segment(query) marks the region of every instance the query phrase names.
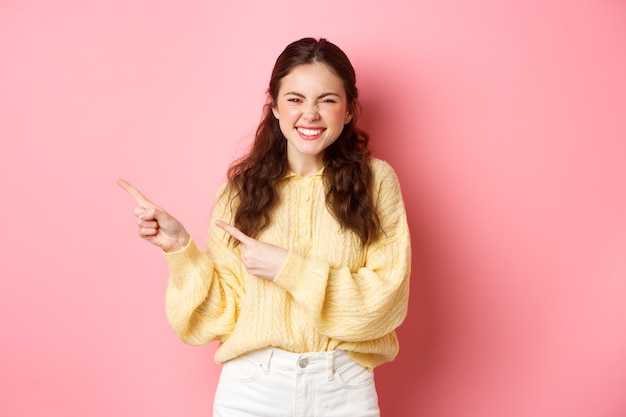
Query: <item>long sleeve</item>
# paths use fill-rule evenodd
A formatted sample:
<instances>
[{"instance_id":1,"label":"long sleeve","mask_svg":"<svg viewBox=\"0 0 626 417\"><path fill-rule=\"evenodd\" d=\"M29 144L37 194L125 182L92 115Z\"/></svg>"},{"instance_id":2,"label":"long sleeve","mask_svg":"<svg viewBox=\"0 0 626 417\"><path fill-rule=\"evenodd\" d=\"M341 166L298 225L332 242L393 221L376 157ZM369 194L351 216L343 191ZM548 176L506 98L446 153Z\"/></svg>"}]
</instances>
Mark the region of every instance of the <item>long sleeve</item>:
<instances>
[{"instance_id":1,"label":"long sleeve","mask_svg":"<svg viewBox=\"0 0 626 417\"><path fill-rule=\"evenodd\" d=\"M223 234L214 225L214 220L225 217L226 201L218 196L213 212L206 253L200 251L192 239L185 248L173 253L164 253L170 270L170 278L166 293L166 313L171 326L183 342L194 345L202 345L214 340L225 340L235 327L243 291L240 279L241 273L239 261L229 248ZM222 189L218 195L223 196ZM219 263L213 260L219 258Z\"/></svg>"},{"instance_id":2,"label":"long sleeve","mask_svg":"<svg viewBox=\"0 0 626 417\"><path fill-rule=\"evenodd\" d=\"M285 264L274 282L289 292L297 302L303 306L311 317L318 331L326 336L348 342L355 342L373 340L387 335L400 325L406 316L408 300L410 268L410 239L405 210L398 181L395 174L387 164L378 161L375 180L377 187L377 207L383 231L382 237L366 249L363 265L352 270L347 266L333 266L327 261L311 257L307 258L291 250ZM317 231L319 233L336 233L335 229Z\"/></svg>"},{"instance_id":3,"label":"long sleeve","mask_svg":"<svg viewBox=\"0 0 626 417\"><path fill-rule=\"evenodd\" d=\"M240 248L230 245L228 235L214 224L217 218L231 223L236 199L220 190L212 213L206 251L200 252L193 241L179 252L164 255L171 270L166 296L166 311L171 326L185 343L199 345L216 340L220 342L214 358L219 362L223 362L255 349L271 346L294 352L321 351L340 349L348 351L352 358L370 368L393 359L399 350L395 330L405 318L407 311L411 254L406 215L399 184L395 173L387 163L373 158L374 197L382 228L382 236L374 243L364 247L356 234L348 230L343 230L325 204L325 188L321 173L311 177L301 177L292 173L286 176L279 187L280 199L271 214L272 223L257 236L258 240L288 249L288 258L273 282L250 275L240 260Z\"/></svg>"}]
</instances>

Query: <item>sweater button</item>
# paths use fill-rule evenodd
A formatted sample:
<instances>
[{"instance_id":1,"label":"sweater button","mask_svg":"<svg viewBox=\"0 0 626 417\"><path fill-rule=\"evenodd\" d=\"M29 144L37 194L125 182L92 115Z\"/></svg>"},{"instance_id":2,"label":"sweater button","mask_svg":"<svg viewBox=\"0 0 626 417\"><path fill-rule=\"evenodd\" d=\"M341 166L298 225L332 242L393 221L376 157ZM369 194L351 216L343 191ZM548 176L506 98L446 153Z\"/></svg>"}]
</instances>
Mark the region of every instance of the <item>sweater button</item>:
<instances>
[{"instance_id":1,"label":"sweater button","mask_svg":"<svg viewBox=\"0 0 626 417\"><path fill-rule=\"evenodd\" d=\"M298 364L300 368L306 368L306 367L309 363L308 359L307 358L303 358L299 360Z\"/></svg>"}]
</instances>

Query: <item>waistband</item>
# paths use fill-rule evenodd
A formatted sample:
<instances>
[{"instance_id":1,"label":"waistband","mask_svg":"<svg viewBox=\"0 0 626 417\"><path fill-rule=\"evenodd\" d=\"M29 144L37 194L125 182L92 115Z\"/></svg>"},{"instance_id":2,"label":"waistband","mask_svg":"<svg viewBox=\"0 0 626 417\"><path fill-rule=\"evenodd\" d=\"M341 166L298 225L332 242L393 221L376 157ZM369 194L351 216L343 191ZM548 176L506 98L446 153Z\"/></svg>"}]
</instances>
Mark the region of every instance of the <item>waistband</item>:
<instances>
[{"instance_id":1,"label":"waistband","mask_svg":"<svg viewBox=\"0 0 626 417\"><path fill-rule=\"evenodd\" d=\"M271 369L278 369L302 373L317 372L327 372L331 375L334 370L343 365L352 361L352 360L345 351L339 350L324 352L319 352L295 353L272 347L251 351L233 360L245 360L253 362L267 372Z\"/></svg>"}]
</instances>

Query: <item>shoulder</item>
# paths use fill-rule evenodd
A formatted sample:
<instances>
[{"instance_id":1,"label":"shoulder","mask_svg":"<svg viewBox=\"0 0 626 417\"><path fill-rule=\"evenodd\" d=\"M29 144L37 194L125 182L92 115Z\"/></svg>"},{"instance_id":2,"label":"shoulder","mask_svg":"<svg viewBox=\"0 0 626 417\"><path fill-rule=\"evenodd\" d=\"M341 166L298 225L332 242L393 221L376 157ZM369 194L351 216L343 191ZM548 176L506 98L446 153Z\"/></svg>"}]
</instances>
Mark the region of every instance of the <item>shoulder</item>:
<instances>
[{"instance_id":1,"label":"shoulder","mask_svg":"<svg viewBox=\"0 0 626 417\"><path fill-rule=\"evenodd\" d=\"M376 184L383 182L389 182L387 181L397 182L397 176L395 171L389 163L383 160L376 158L370 158L370 165L372 173L372 178Z\"/></svg>"},{"instance_id":2,"label":"shoulder","mask_svg":"<svg viewBox=\"0 0 626 417\"><path fill-rule=\"evenodd\" d=\"M227 218L230 218L235 211L239 204L238 193L232 184L228 180L220 185L214 197L213 211L219 216Z\"/></svg>"},{"instance_id":3,"label":"shoulder","mask_svg":"<svg viewBox=\"0 0 626 417\"><path fill-rule=\"evenodd\" d=\"M383 160L375 158L370 158L370 163L372 175L372 189L375 200L389 202L402 200L402 193L398 177L392 166L387 162Z\"/></svg>"}]
</instances>

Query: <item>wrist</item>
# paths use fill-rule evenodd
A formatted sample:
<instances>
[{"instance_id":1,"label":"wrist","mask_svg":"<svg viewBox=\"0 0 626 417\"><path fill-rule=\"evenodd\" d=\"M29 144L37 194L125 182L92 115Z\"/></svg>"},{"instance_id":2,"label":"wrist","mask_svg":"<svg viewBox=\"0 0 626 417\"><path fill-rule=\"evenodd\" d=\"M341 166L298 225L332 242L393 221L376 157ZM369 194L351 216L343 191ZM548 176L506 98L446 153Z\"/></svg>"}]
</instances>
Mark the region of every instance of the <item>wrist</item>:
<instances>
[{"instance_id":1,"label":"wrist","mask_svg":"<svg viewBox=\"0 0 626 417\"><path fill-rule=\"evenodd\" d=\"M176 242L171 246L168 249L164 248L163 250L168 253L175 252L179 251L187 247L191 239L190 235L189 235L185 233L185 235L178 238Z\"/></svg>"}]
</instances>

